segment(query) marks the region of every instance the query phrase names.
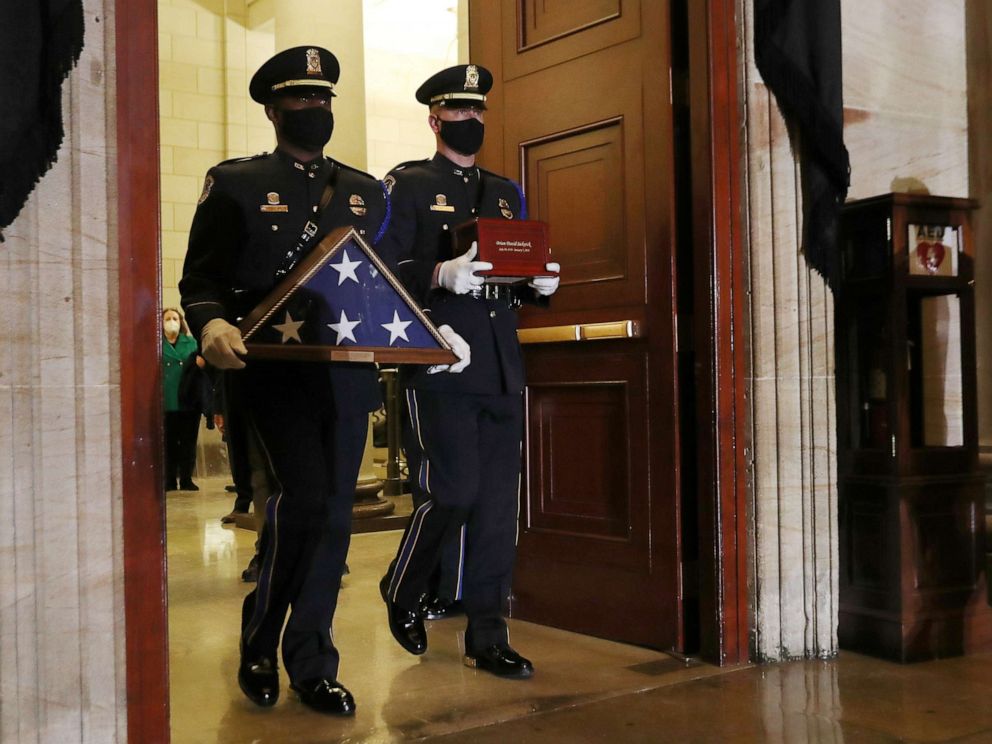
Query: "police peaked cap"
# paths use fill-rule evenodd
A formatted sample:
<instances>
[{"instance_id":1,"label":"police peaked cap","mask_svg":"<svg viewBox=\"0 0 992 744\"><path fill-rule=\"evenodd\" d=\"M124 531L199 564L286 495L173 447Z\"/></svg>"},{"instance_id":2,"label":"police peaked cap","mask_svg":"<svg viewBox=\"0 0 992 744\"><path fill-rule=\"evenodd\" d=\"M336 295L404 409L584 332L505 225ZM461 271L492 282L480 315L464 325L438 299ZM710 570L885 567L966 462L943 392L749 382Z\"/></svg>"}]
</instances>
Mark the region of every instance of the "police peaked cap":
<instances>
[{"instance_id":1,"label":"police peaked cap","mask_svg":"<svg viewBox=\"0 0 992 744\"><path fill-rule=\"evenodd\" d=\"M492 87L493 79L491 72L482 66L469 64L450 67L435 74L422 84L416 92L416 100L424 105L459 106L471 106L485 109L486 95Z\"/></svg>"},{"instance_id":2,"label":"police peaked cap","mask_svg":"<svg viewBox=\"0 0 992 744\"><path fill-rule=\"evenodd\" d=\"M321 47L313 46L299 46L279 52L260 67L250 81L249 92L252 99L263 104L268 104L277 96L292 92L298 88L317 87L325 89L333 96L335 83L339 80L340 68L337 58L329 51Z\"/></svg>"}]
</instances>

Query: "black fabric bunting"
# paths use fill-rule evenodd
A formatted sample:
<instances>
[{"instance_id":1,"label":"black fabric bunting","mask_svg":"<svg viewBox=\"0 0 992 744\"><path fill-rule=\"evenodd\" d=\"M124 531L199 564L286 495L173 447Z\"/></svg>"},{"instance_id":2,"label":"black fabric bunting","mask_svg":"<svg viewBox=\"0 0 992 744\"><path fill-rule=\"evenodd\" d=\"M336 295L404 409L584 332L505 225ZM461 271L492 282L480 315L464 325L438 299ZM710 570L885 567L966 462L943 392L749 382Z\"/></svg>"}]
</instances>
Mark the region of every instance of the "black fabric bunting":
<instances>
[{"instance_id":1,"label":"black fabric bunting","mask_svg":"<svg viewBox=\"0 0 992 744\"><path fill-rule=\"evenodd\" d=\"M84 22L82 0L0 0L0 230L10 225L17 216L37 182L54 163L64 135L61 102L62 82L78 59L83 45Z\"/></svg>"},{"instance_id":2,"label":"black fabric bunting","mask_svg":"<svg viewBox=\"0 0 992 744\"><path fill-rule=\"evenodd\" d=\"M849 155L844 143L841 23L840 0L754 0L754 43L756 63L764 81L774 95L795 139L801 162L804 210L803 221L803 245L808 263L833 286L839 277L838 217L850 183Z\"/></svg>"}]
</instances>

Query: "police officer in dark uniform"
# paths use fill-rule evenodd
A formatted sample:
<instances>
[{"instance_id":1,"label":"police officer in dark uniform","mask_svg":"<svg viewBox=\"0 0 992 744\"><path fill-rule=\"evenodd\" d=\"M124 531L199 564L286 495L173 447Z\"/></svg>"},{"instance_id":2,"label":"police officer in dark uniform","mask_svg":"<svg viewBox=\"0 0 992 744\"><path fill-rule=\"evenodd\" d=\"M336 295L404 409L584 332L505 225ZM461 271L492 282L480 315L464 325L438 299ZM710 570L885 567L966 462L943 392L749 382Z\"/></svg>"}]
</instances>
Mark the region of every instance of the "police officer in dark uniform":
<instances>
[{"instance_id":1,"label":"police officer in dark uniform","mask_svg":"<svg viewBox=\"0 0 992 744\"><path fill-rule=\"evenodd\" d=\"M320 712L352 716L356 704L350 692L337 681L339 656L332 639L331 627L350 537L352 503L367 432L368 413L381 405L376 373L372 365L242 359L247 354L235 322L249 312L277 281L331 229L351 224L372 243L384 232L388 213L388 194L372 177L322 155L333 129L332 99L339 74L338 60L320 47L298 47L278 53L258 70L250 82L250 96L264 106L277 138L276 152L222 163L209 170L193 221L180 290L184 307L208 361L225 372L261 443L280 488L267 502L258 585L244 600L238 681L245 695L261 707L275 704L279 693L277 650L282 633L282 658L292 686L304 704Z\"/></svg>"},{"instance_id":2,"label":"police officer in dark uniform","mask_svg":"<svg viewBox=\"0 0 992 744\"><path fill-rule=\"evenodd\" d=\"M475 261L475 245L465 254L453 257L450 236L454 227L474 216L513 219L526 218L525 199L516 183L475 166L475 157L483 142L486 94L492 86L491 72L477 65L458 65L435 74L418 89L416 99L429 107L428 122L438 141L433 159L399 165L384 180L391 193L392 220L378 251L394 264L402 282L430 313L435 324L449 324L471 347L472 365L459 376L432 376L421 368L406 368L403 380L419 469L411 474L428 498L414 511L395 558L380 584L393 637L409 652L421 655L428 648L421 602L442 550L465 528L462 600L467 619L465 663L503 677L529 678L534 666L510 647L505 616L515 552L523 415L522 394L525 380L515 311L521 301L543 302L558 289L558 264L547 265L554 277L536 278L519 287L489 286L475 272L492 268L488 262Z\"/></svg>"}]
</instances>

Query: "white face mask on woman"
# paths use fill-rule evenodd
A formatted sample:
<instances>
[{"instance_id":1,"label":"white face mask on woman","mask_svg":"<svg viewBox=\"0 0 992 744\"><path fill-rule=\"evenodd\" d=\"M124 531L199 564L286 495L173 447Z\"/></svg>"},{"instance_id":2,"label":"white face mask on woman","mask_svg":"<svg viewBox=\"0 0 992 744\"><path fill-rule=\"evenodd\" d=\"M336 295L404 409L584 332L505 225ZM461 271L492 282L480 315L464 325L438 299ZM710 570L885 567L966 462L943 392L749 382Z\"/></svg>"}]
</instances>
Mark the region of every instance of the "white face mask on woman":
<instances>
[{"instance_id":1,"label":"white face mask on woman","mask_svg":"<svg viewBox=\"0 0 992 744\"><path fill-rule=\"evenodd\" d=\"M180 329L180 323L178 320L171 319L164 321L163 326L164 330L167 335L174 336L178 336Z\"/></svg>"}]
</instances>

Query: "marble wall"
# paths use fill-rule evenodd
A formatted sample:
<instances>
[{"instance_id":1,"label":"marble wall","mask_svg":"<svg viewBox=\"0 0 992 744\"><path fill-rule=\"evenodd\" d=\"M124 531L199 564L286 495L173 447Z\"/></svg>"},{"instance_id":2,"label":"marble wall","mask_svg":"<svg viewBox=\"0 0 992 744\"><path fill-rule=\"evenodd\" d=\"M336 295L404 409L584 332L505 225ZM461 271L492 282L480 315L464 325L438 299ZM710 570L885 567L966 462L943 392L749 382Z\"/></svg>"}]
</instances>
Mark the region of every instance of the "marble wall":
<instances>
[{"instance_id":1,"label":"marble wall","mask_svg":"<svg viewBox=\"0 0 992 744\"><path fill-rule=\"evenodd\" d=\"M64 87L65 139L54 168L45 176L0 246L0 312L5 328L0 349L0 698L0 741L104 743L126 740L121 508L120 401L118 340L114 123L114 0L84 0L86 33L83 55Z\"/></svg>"},{"instance_id":2,"label":"marble wall","mask_svg":"<svg viewBox=\"0 0 992 744\"><path fill-rule=\"evenodd\" d=\"M808 269L801 254L799 172L782 118L753 63L751 3L743 2L742 44L746 114L746 183L751 285L751 510L752 652L759 661L833 655L837 650L838 567L834 351L832 296L820 277ZM968 154L966 105L965 0L842 0L846 139L852 162L851 199L895 191L924 190L944 196L968 196Z\"/></svg>"}]
</instances>

